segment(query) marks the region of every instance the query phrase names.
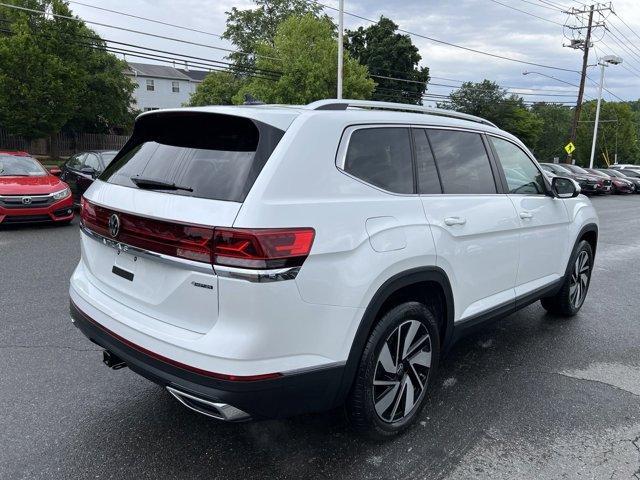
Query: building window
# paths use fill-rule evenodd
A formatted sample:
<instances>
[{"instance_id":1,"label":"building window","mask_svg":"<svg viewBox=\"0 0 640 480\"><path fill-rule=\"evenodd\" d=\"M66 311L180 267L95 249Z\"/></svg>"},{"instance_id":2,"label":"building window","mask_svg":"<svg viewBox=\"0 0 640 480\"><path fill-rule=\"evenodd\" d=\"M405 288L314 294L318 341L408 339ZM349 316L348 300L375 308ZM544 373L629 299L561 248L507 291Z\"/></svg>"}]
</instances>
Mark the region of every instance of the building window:
<instances>
[{"instance_id":1,"label":"building window","mask_svg":"<svg viewBox=\"0 0 640 480\"><path fill-rule=\"evenodd\" d=\"M146 87L147 91L154 91L155 89L154 80L150 79L147 79L146 82Z\"/></svg>"},{"instance_id":2,"label":"building window","mask_svg":"<svg viewBox=\"0 0 640 480\"><path fill-rule=\"evenodd\" d=\"M172 92L175 93L179 93L180 91L180 86L178 81L172 81Z\"/></svg>"}]
</instances>

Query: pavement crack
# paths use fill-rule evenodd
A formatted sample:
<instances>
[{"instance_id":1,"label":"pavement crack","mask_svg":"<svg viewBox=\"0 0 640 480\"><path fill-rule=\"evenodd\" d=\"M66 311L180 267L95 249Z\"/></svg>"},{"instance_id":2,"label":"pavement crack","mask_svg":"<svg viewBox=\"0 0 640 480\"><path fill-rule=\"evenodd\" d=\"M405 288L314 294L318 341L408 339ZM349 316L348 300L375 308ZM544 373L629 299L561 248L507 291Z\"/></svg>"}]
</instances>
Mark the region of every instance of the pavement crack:
<instances>
[{"instance_id":1,"label":"pavement crack","mask_svg":"<svg viewBox=\"0 0 640 480\"><path fill-rule=\"evenodd\" d=\"M61 345L46 345L48 344L40 345L0 345L0 349L55 349L68 350L80 352L94 352L101 350L97 348L79 348Z\"/></svg>"},{"instance_id":2,"label":"pavement crack","mask_svg":"<svg viewBox=\"0 0 640 480\"><path fill-rule=\"evenodd\" d=\"M595 383L601 384L620 391L634 396L640 398L640 395L636 393L626 389L610 383L600 380L592 378L586 378L578 376L569 375L565 373L559 372L551 372L547 371L542 373L544 373L561 376L567 378L573 379L579 381Z\"/></svg>"},{"instance_id":3,"label":"pavement crack","mask_svg":"<svg viewBox=\"0 0 640 480\"><path fill-rule=\"evenodd\" d=\"M640 480L640 435L637 435L635 439L631 441L632 445L638 450L639 457L638 462L638 469L634 472L633 476L637 479Z\"/></svg>"}]
</instances>

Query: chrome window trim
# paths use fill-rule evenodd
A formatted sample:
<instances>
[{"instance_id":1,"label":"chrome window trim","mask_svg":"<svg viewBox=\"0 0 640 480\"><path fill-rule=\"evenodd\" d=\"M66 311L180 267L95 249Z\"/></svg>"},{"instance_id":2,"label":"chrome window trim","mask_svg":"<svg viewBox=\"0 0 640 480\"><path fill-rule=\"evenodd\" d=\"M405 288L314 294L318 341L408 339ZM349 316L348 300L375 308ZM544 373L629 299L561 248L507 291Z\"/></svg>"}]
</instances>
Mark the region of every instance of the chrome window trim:
<instances>
[{"instance_id":1,"label":"chrome window trim","mask_svg":"<svg viewBox=\"0 0 640 480\"><path fill-rule=\"evenodd\" d=\"M212 265L208 264L166 255L132 246L106 237L88 229L81 221L80 226L80 231L92 239L106 246L114 249L119 252L124 252L141 257L150 259L180 268L210 275L216 274Z\"/></svg>"},{"instance_id":2,"label":"chrome window trim","mask_svg":"<svg viewBox=\"0 0 640 480\"><path fill-rule=\"evenodd\" d=\"M483 195L505 195L498 192L494 193L474 194L449 194L443 193L431 194L409 193L401 193L389 191L368 182L351 174L343 169L346 162L346 155L352 134L356 131L361 129L380 128L403 128L445 130L475 133L480 135L489 134L486 130L479 128L436 125L409 123L411 124L403 123L368 123L366 124L355 124L347 126L343 131L336 154L335 165L339 172L367 186L386 194L402 197L438 196L449 195L468 195L472 196ZM499 138L505 138L499 135L494 135Z\"/></svg>"}]
</instances>

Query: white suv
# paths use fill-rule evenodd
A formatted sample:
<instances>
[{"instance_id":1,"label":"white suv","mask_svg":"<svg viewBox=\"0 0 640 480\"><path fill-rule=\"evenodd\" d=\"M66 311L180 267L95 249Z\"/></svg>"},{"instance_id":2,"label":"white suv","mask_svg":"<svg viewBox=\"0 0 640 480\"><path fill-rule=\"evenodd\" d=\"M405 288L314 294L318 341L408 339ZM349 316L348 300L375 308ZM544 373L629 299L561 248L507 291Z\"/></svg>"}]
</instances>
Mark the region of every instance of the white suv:
<instances>
[{"instance_id":1,"label":"white suv","mask_svg":"<svg viewBox=\"0 0 640 480\"><path fill-rule=\"evenodd\" d=\"M76 326L91 340L104 348L104 363L114 368L127 367L165 387L185 406L215 418L232 421L286 416L329 409L344 404L355 427L378 437L396 434L415 420L432 384L441 355L470 326L506 315L537 300L550 312L573 316L582 306L589 286L598 234L598 220L594 209L573 181L558 177L548 181L524 144L484 119L452 112L407 105L347 100L325 100L305 106L255 106L190 108L143 113L137 120L132 137L83 198L81 220L82 258L70 281L71 313Z\"/></svg>"}]
</instances>

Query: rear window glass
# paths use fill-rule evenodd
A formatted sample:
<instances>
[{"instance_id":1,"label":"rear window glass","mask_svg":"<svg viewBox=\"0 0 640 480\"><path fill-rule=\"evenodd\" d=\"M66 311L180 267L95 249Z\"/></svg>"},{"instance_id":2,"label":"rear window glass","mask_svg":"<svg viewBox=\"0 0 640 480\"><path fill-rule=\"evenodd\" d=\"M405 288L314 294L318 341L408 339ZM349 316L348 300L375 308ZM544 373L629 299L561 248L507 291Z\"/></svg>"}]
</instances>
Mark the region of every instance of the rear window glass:
<instances>
[{"instance_id":1,"label":"rear window glass","mask_svg":"<svg viewBox=\"0 0 640 480\"><path fill-rule=\"evenodd\" d=\"M284 133L281 129L248 119L220 114L171 112L143 117L137 123L132 138L106 169L100 179L110 183L139 189L144 182L144 188L165 193L228 201L243 202L259 173ZM172 185L177 188L164 188L163 185Z\"/></svg>"},{"instance_id":2,"label":"rear window glass","mask_svg":"<svg viewBox=\"0 0 640 480\"><path fill-rule=\"evenodd\" d=\"M365 128L354 131L351 136L345 160L344 170L359 179L388 191L396 193L413 193L414 189L410 131L406 128Z\"/></svg>"},{"instance_id":3,"label":"rear window glass","mask_svg":"<svg viewBox=\"0 0 640 480\"><path fill-rule=\"evenodd\" d=\"M445 194L495 194L497 191L488 156L481 138L479 134L459 131L439 130L429 130L428 135L435 157Z\"/></svg>"}]
</instances>

